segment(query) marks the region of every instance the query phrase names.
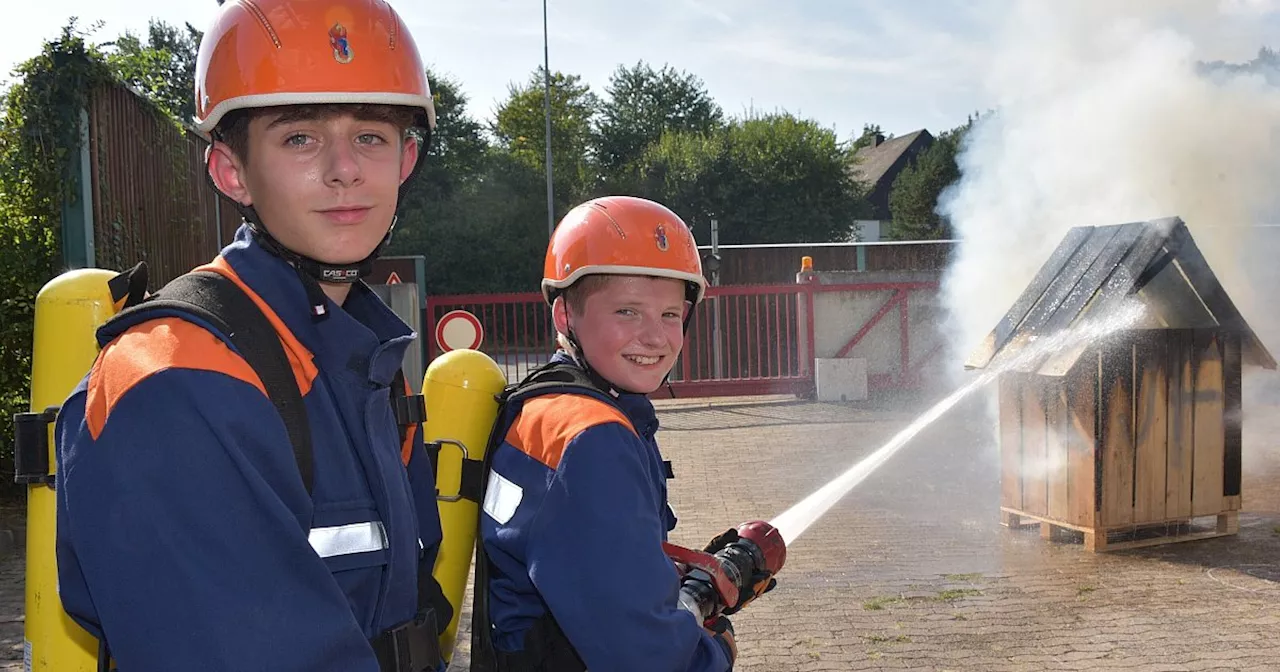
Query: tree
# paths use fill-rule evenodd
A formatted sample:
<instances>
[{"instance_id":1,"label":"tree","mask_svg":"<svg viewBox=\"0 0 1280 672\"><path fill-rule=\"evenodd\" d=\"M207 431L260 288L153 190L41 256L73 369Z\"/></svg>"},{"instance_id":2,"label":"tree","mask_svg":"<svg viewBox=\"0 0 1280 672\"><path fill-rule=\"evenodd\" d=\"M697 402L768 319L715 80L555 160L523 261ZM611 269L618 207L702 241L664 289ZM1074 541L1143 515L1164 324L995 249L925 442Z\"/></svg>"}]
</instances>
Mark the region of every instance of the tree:
<instances>
[{"instance_id":1,"label":"tree","mask_svg":"<svg viewBox=\"0 0 1280 672\"><path fill-rule=\"evenodd\" d=\"M551 78L552 166L557 209L565 208L585 198L595 180L592 124L600 106L598 98L578 76L555 72ZM545 126L543 70L539 67L523 85L510 85L508 99L499 107L491 129L499 147L514 159L545 174Z\"/></svg>"},{"instance_id":2,"label":"tree","mask_svg":"<svg viewBox=\"0 0 1280 672\"><path fill-rule=\"evenodd\" d=\"M152 18L149 22L146 42L128 30L114 41L102 44L109 65L120 80L136 89L175 119L189 124L196 114L193 95L197 53L203 34L189 23L180 28Z\"/></svg>"},{"instance_id":3,"label":"tree","mask_svg":"<svg viewBox=\"0 0 1280 672\"><path fill-rule=\"evenodd\" d=\"M956 182L960 176L957 157L963 138L976 121L976 117L970 116L966 124L942 133L931 146L919 155L913 164L904 169L895 179L890 192L890 212L892 220L888 238L895 240L932 240L950 238L950 225L937 212L938 201L944 190Z\"/></svg>"},{"instance_id":4,"label":"tree","mask_svg":"<svg viewBox=\"0 0 1280 672\"><path fill-rule=\"evenodd\" d=\"M28 410L35 295L60 269L59 224L64 199L79 186L67 177L67 166L80 141L80 111L87 103L90 90L111 77L100 53L85 39L88 35L72 19L56 40L44 42L41 53L18 66L14 72L19 81L5 92L0 113L0 438L0 472L12 473L13 414ZM9 478L0 482L0 495L19 494Z\"/></svg>"},{"instance_id":5,"label":"tree","mask_svg":"<svg viewBox=\"0 0 1280 672\"><path fill-rule=\"evenodd\" d=\"M788 114L774 114L730 122L724 129L710 136L685 132L668 133L646 151L639 164L644 195L669 204L691 225L699 241L709 241L709 220L714 216L720 221L721 243L825 242L846 239L866 207L861 189L848 172L849 152L832 131Z\"/></svg>"},{"instance_id":6,"label":"tree","mask_svg":"<svg viewBox=\"0 0 1280 672\"><path fill-rule=\"evenodd\" d=\"M667 132L684 132L696 134L709 134L723 126L723 113L705 89L701 80L694 75L677 71L666 65L657 72L643 61L633 67L619 66L612 76L606 91L608 98L601 108L601 117L598 127L597 152L603 185L605 191L616 190L629 182L628 170L650 145L656 142Z\"/></svg>"},{"instance_id":7,"label":"tree","mask_svg":"<svg viewBox=\"0 0 1280 672\"><path fill-rule=\"evenodd\" d=\"M543 248L546 234L542 173L535 166L490 146L484 135L482 126L467 110L468 100L454 79L428 70L438 119L422 168L408 191L390 248L389 254L422 254L426 259L426 288L433 294L509 291L537 286L540 258L531 263L529 251Z\"/></svg>"},{"instance_id":8,"label":"tree","mask_svg":"<svg viewBox=\"0 0 1280 672\"><path fill-rule=\"evenodd\" d=\"M397 231L397 237L406 234L406 229L410 229L432 219L433 210L453 198L469 183L478 179L484 168L490 148L484 136L483 126L468 113L468 100L453 77L437 74L428 68L427 76L431 86L436 115L436 124L417 176L410 187L401 210L413 215L403 217Z\"/></svg>"},{"instance_id":9,"label":"tree","mask_svg":"<svg viewBox=\"0 0 1280 672\"><path fill-rule=\"evenodd\" d=\"M1219 82L1241 75L1259 75L1271 86L1280 85L1280 52L1265 46L1260 48L1256 57L1246 63L1228 63L1223 61L1197 62L1197 72Z\"/></svg>"},{"instance_id":10,"label":"tree","mask_svg":"<svg viewBox=\"0 0 1280 672\"><path fill-rule=\"evenodd\" d=\"M682 217L692 227L696 239L707 245L710 241L709 219L722 215L721 176L718 172L726 160L725 134L721 132L709 134L676 131L663 134L657 142L651 144L634 164L637 183L635 193L662 203Z\"/></svg>"},{"instance_id":11,"label":"tree","mask_svg":"<svg viewBox=\"0 0 1280 672\"><path fill-rule=\"evenodd\" d=\"M880 124L864 124L863 131L858 138L854 140L850 149L853 152L857 152L858 150L871 145L876 136L884 136L884 139L892 138L892 135L885 136Z\"/></svg>"}]
</instances>

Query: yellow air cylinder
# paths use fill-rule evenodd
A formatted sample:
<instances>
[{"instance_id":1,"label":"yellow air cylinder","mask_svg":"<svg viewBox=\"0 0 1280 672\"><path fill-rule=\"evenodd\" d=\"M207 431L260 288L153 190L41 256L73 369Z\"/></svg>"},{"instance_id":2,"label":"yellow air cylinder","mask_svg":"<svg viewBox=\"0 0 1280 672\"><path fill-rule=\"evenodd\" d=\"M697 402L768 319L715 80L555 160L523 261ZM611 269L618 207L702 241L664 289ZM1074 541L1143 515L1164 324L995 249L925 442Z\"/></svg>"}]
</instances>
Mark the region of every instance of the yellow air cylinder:
<instances>
[{"instance_id":1,"label":"yellow air cylinder","mask_svg":"<svg viewBox=\"0 0 1280 672\"><path fill-rule=\"evenodd\" d=\"M453 616L440 641L446 661L452 660L465 590L474 554L479 504L459 496L463 459L482 461L499 410L496 398L508 381L494 360L479 351L462 349L449 352L435 359L426 371L422 388L425 399L427 418L423 426L425 442L440 442L437 476L438 504L443 536L433 573L453 609Z\"/></svg>"},{"instance_id":2,"label":"yellow air cylinder","mask_svg":"<svg viewBox=\"0 0 1280 672\"><path fill-rule=\"evenodd\" d=\"M99 350L95 336L96 329L117 312L107 282L118 273L99 269L77 269L60 275L46 284L36 296L31 393L31 409L35 414L61 405L92 366ZM25 597L25 669L48 672L93 672L97 670L98 641L67 616L59 599L55 548L56 532L56 492L48 483L29 483L28 490ZM55 446L50 424L48 458L49 474L56 470Z\"/></svg>"}]
</instances>

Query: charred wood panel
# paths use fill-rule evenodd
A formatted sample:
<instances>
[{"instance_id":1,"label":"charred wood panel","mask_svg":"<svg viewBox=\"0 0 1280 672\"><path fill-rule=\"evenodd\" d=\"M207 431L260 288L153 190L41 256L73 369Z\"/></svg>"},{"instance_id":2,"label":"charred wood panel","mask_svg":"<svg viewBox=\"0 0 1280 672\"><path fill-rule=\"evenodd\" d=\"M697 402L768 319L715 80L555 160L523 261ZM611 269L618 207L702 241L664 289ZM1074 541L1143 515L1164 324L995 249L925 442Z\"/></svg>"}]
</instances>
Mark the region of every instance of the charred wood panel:
<instances>
[{"instance_id":1,"label":"charred wood panel","mask_svg":"<svg viewBox=\"0 0 1280 672\"><path fill-rule=\"evenodd\" d=\"M1223 336L1224 350L1224 483L1224 497L1241 496L1242 463L1242 339L1240 334L1232 333Z\"/></svg>"}]
</instances>

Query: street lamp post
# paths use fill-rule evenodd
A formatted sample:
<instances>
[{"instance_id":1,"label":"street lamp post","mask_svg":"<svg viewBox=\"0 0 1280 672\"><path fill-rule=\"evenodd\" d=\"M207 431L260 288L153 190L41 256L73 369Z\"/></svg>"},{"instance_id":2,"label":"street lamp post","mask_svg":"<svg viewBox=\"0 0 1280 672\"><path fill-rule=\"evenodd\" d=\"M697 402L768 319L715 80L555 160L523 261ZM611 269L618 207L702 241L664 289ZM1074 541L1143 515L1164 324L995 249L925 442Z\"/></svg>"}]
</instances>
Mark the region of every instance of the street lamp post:
<instances>
[{"instance_id":1,"label":"street lamp post","mask_svg":"<svg viewBox=\"0 0 1280 672\"><path fill-rule=\"evenodd\" d=\"M547 0L543 0L544 38L544 92L546 156L546 178L548 231L550 236L555 226L554 215L553 172L551 142L551 113L549 59L549 43L547 27Z\"/></svg>"}]
</instances>

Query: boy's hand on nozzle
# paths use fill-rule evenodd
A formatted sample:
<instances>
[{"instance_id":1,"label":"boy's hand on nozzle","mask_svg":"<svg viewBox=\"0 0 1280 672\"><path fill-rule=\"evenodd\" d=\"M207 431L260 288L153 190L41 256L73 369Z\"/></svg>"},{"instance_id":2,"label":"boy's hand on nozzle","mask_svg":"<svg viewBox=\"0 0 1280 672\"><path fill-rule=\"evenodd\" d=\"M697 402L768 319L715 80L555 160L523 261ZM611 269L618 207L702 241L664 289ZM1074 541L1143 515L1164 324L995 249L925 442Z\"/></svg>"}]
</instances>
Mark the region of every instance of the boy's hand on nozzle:
<instances>
[{"instance_id":1,"label":"boy's hand on nozzle","mask_svg":"<svg viewBox=\"0 0 1280 672\"><path fill-rule=\"evenodd\" d=\"M731 670L738 653L732 623L726 616L718 615L704 624L704 628L716 639L723 641L728 649L730 666Z\"/></svg>"},{"instance_id":2,"label":"boy's hand on nozzle","mask_svg":"<svg viewBox=\"0 0 1280 672\"><path fill-rule=\"evenodd\" d=\"M757 572L752 578L750 582L742 588L740 600L734 607L726 608L723 613L729 615L737 613L760 596L775 588L778 581L769 573Z\"/></svg>"}]
</instances>

